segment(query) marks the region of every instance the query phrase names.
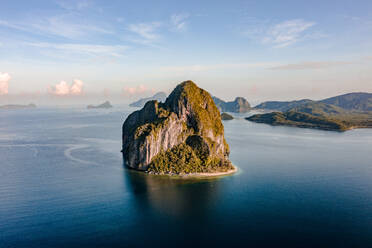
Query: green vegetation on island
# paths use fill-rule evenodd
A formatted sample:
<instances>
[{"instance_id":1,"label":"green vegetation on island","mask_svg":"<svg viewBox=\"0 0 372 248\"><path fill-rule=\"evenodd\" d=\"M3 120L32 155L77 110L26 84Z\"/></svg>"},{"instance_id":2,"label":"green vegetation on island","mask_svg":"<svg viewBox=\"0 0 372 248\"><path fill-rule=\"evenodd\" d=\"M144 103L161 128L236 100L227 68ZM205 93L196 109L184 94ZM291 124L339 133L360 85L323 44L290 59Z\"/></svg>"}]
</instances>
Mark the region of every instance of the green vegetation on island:
<instances>
[{"instance_id":1,"label":"green vegetation on island","mask_svg":"<svg viewBox=\"0 0 372 248\"><path fill-rule=\"evenodd\" d=\"M325 130L344 131L356 128L372 128L372 94L368 93L352 93L325 99L320 101L305 100L289 102L268 102L258 105L260 108L264 106L269 106L269 108L274 108L287 109L282 112L275 112L262 114L258 114L251 116L245 119L255 122L276 125L280 125L301 127L308 128L315 128ZM302 101L302 105L298 103Z\"/></svg>"},{"instance_id":2,"label":"green vegetation on island","mask_svg":"<svg viewBox=\"0 0 372 248\"><path fill-rule=\"evenodd\" d=\"M174 174L178 175L181 174L202 173L227 172L233 169L231 162L209 157L208 150L206 150L202 153L192 146L182 143L164 152L161 152L155 156L149 166L147 171L151 173L158 174Z\"/></svg>"},{"instance_id":3,"label":"green vegetation on island","mask_svg":"<svg viewBox=\"0 0 372 248\"><path fill-rule=\"evenodd\" d=\"M350 93L328 98L318 101L314 101L309 99L305 99L292 101L270 101L264 102L254 107L254 109L274 110L284 112L289 110L295 107L303 105L307 103L319 102L336 106L346 110L359 111L372 111L372 93L356 92L358 93Z\"/></svg>"},{"instance_id":4,"label":"green vegetation on island","mask_svg":"<svg viewBox=\"0 0 372 248\"><path fill-rule=\"evenodd\" d=\"M289 101L270 101L264 102L254 107L254 109L261 109L268 110L279 111L283 112L287 111L292 108L307 103L312 102L312 100L306 99L301 99L303 100Z\"/></svg>"},{"instance_id":5,"label":"green vegetation on island","mask_svg":"<svg viewBox=\"0 0 372 248\"><path fill-rule=\"evenodd\" d=\"M372 93L356 92L358 93L350 93L321 100L321 102L334 105L347 110L360 111L372 111Z\"/></svg>"},{"instance_id":6,"label":"green vegetation on island","mask_svg":"<svg viewBox=\"0 0 372 248\"><path fill-rule=\"evenodd\" d=\"M224 128L221 119L221 115L209 93L199 87L191 81L185 81L177 86L163 104L156 101L148 101L142 109L134 112L126 119L123 125L123 149L122 149L124 160L128 167L154 174L183 175L199 173L217 173L233 171L234 168L228 158L229 154L229 147L224 137Z\"/></svg>"},{"instance_id":7,"label":"green vegetation on island","mask_svg":"<svg viewBox=\"0 0 372 248\"><path fill-rule=\"evenodd\" d=\"M251 116L246 118L247 120L259 123L264 123L274 125L278 125L293 126L305 128L313 128L325 130L342 131L347 130L347 126L341 122L335 120L320 116L315 116L310 114L292 111L288 111L283 113L281 112L274 112L263 114L259 114Z\"/></svg>"}]
</instances>

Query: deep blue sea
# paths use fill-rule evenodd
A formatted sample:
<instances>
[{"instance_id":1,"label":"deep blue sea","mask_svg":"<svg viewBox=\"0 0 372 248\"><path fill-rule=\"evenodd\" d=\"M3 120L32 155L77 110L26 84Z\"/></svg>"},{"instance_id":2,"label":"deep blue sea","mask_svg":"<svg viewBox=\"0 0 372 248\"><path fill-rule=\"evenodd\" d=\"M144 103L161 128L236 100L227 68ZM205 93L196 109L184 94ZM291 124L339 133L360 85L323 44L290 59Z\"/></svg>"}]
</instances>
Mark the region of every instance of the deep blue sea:
<instances>
[{"instance_id":1,"label":"deep blue sea","mask_svg":"<svg viewBox=\"0 0 372 248\"><path fill-rule=\"evenodd\" d=\"M372 129L359 129L342 133L316 130L285 127L276 127L248 122L242 118L247 115L237 115L235 120L224 122L226 138L231 148L231 160L240 170L234 175L216 179L196 180L186 180L147 175L124 168L121 153L121 125L132 109L122 107L109 110L87 110L83 108L42 108L26 110L0 110L0 247L23 247L27 248L58 247L281 247L372 247Z\"/></svg>"}]
</instances>

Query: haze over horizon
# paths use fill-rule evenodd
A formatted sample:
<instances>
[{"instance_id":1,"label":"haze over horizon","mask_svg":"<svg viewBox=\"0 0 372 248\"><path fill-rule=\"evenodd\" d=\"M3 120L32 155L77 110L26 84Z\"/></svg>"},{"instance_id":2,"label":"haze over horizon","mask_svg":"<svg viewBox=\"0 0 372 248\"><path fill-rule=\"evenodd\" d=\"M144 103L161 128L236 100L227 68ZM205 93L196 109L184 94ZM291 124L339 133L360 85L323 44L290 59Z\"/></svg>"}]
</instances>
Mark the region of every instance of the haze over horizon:
<instances>
[{"instance_id":1,"label":"haze over horizon","mask_svg":"<svg viewBox=\"0 0 372 248\"><path fill-rule=\"evenodd\" d=\"M0 93L0 104L33 102L37 104L72 103L90 103L107 99L119 102L127 102L151 95L159 91L170 92L177 83L187 80L192 80L212 94L225 100L231 100L239 95L254 103L267 100L291 100L305 98L320 99L350 92L372 92L372 1L353 1L342 0L337 2L313 1L229 1L189 1L185 2L161 1L137 1L133 2L88 0L16 1L1 3L0 14Z\"/></svg>"}]
</instances>

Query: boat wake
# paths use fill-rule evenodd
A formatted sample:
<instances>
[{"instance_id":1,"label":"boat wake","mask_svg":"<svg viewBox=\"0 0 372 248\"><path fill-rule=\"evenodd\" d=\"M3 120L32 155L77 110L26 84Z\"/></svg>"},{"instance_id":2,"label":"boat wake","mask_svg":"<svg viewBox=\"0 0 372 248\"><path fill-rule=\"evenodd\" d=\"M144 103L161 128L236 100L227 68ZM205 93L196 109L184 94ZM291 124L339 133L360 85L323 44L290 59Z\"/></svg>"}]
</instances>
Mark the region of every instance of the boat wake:
<instances>
[{"instance_id":1,"label":"boat wake","mask_svg":"<svg viewBox=\"0 0 372 248\"><path fill-rule=\"evenodd\" d=\"M97 163L90 161L80 159L73 156L72 153L74 151L82 149L89 147L90 147L89 145L81 144L77 145L70 145L70 147L65 150L64 153L65 157L66 157L71 160L78 163L85 164L91 164L98 165Z\"/></svg>"}]
</instances>

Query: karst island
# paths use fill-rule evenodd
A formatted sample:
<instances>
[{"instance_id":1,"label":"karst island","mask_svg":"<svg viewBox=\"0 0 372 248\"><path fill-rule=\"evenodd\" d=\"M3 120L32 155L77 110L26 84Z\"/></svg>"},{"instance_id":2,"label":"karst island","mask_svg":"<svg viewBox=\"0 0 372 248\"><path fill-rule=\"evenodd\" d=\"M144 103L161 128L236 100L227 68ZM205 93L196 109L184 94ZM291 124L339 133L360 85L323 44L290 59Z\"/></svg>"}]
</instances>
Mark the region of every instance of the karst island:
<instances>
[{"instance_id":1,"label":"karst island","mask_svg":"<svg viewBox=\"0 0 372 248\"><path fill-rule=\"evenodd\" d=\"M234 173L236 169L229 160L229 147L224 136L224 127L221 120L221 115L210 94L206 91L200 88L193 81L185 81L178 85L171 93L163 103L156 100L148 101L142 109L131 113L125 121L122 128L122 149L124 161L127 167L152 174L182 176L215 176Z\"/></svg>"}]
</instances>

